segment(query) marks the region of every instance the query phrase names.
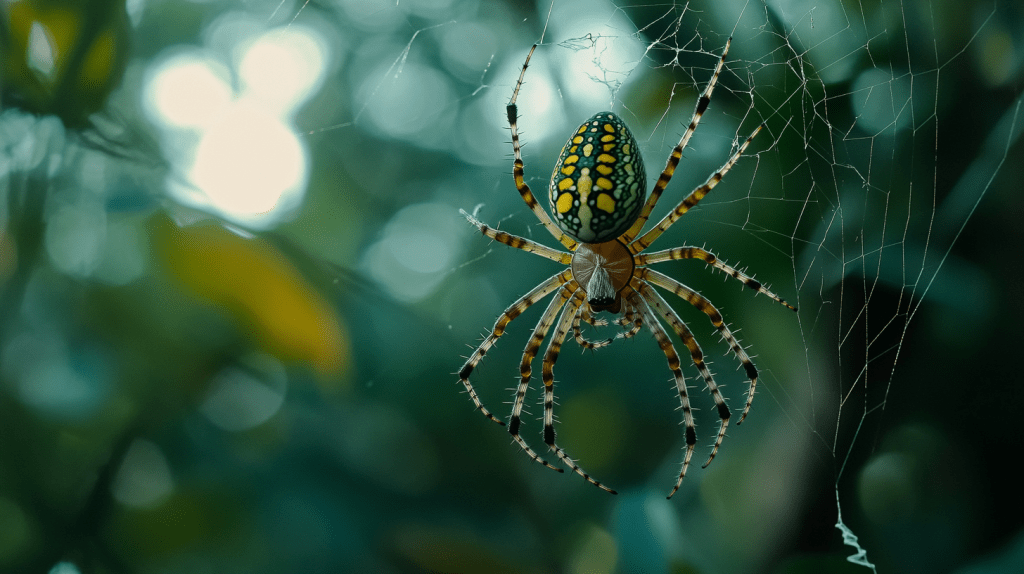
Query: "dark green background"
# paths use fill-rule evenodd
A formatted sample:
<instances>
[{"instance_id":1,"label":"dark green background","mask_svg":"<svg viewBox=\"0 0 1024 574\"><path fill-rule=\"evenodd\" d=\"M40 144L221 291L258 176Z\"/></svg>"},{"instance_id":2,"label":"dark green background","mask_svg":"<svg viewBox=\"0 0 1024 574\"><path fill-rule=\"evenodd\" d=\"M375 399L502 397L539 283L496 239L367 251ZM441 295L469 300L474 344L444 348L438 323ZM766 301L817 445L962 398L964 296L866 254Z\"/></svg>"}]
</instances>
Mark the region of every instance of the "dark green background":
<instances>
[{"instance_id":1,"label":"dark green background","mask_svg":"<svg viewBox=\"0 0 1024 574\"><path fill-rule=\"evenodd\" d=\"M763 372L753 410L743 426L732 426L715 463L700 469L718 419L694 368L687 369L701 442L682 490L666 502L682 456L678 404L663 357L649 333L582 355L567 341L557 368L559 441L595 477L620 491L615 497L529 462L501 429L474 412L454 373L504 306L559 269L552 262L487 242L457 215L462 207L494 226L553 245L514 192L507 132L497 130L523 59L547 23L547 2L452 1L367 3L358 19L346 3L149 2L130 20L116 3L92 2L83 30L114 27L119 57L111 81L44 92L11 67L21 53L5 15L0 168L0 493L0 571L160 572L856 572L836 523L838 510L880 572L1009 572L1024 567L1019 475L1021 383L1016 358L1021 310L1021 147L1017 145L1024 18L1015 3L911 2L745 3L557 4L524 89L551 81L560 91L548 118L520 107L527 180L539 194L572 126L599 110L581 108L563 79L573 56L601 58L603 47L634 41L650 50L610 76L630 80L615 93L597 76L587 83L633 126L652 181L682 131L727 37L734 36L726 73L655 218L726 160L730 144L764 121L768 127L717 190L654 246L702 245L746 269L801 309L797 316L690 261L665 264L661 269L706 294L740 333ZM141 111L146 67L177 45L203 46L205 30L218 18L250 19L256 27L312 26L323 36L332 62L323 84L294 120L310 154L311 174L305 202L290 222L254 233L252 277L217 274L208 253L237 245L215 220L179 229L180 211L162 187L176 164ZM101 194L107 225L124 224L144 243L144 275L117 286L89 273L67 274L52 263L45 241L55 211L86 189ZM290 276L336 312L344 353L325 359L317 333L296 318L296 353L268 342L248 307L278 268L265 261L284 261ZM399 223L449 239L451 263L427 297L408 302L370 272ZM419 136L399 140L383 134L366 111L367 89L390 103L423 68L445 76L452 95ZM218 375L240 371L285 394L279 410L265 423L236 433L213 424L202 408ZM535 309L512 326L472 379L487 406L504 418L521 351L540 312ZM48 409L26 398L25 373L10 366L41 348L56 348L87 391ZM150 505L132 506L113 495L137 445L164 463L173 487ZM703 346L734 410L743 403L746 381L704 315L673 301ZM465 50L481 56L465 70L445 50L445 41L464 33ZM535 389L523 436L541 445ZM598 39L570 25L594 12ZM59 160L28 166L10 159L35 154ZM198 279L182 280L181 261L192 261ZM100 174L83 181L86 162L102 163Z\"/></svg>"}]
</instances>

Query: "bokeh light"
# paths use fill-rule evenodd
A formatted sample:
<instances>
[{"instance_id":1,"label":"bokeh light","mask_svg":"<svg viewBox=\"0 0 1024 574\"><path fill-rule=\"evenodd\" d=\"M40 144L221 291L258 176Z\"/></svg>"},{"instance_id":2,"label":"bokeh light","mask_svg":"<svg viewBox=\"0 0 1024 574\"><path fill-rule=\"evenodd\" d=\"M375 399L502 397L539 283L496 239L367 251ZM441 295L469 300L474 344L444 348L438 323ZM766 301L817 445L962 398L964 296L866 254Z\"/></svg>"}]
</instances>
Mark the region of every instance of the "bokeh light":
<instances>
[{"instance_id":1,"label":"bokeh light","mask_svg":"<svg viewBox=\"0 0 1024 574\"><path fill-rule=\"evenodd\" d=\"M368 248L361 265L372 278L393 296L406 302L415 302L432 294L450 272L455 263L457 254L461 252L459 241L468 229L463 219L452 206L438 203L420 203L403 208L384 227L378 240Z\"/></svg>"},{"instance_id":2,"label":"bokeh light","mask_svg":"<svg viewBox=\"0 0 1024 574\"><path fill-rule=\"evenodd\" d=\"M120 503L137 508L152 508L157 506L172 492L174 485L168 461L157 445L147 440L139 439L134 441L128 449L112 484L112 494Z\"/></svg>"},{"instance_id":3,"label":"bokeh light","mask_svg":"<svg viewBox=\"0 0 1024 574\"><path fill-rule=\"evenodd\" d=\"M50 30L38 22L32 25L28 41L28 50L27 59L29 67L51 81L55 79L57 71L55 67L55 58L56 42Z\"/></svg>"},{"instance_id":4,"label":"bokeh light","mask_svg":"<svg viewBox=\"0 0 1024 574\"><path fill-rule=\"evenodd\" d=\"M853 99L854 108L853 112L859 119L858 124L864 133L874 135L906 129L913 126L911 99L913 94L909 75L901 75L877 69L872 69L861 74L854 80L852 90L855 95Z\"/></svg>"},{"instance_id":5,"label":"bokeh light","mask_svg":"<svg viewBox=\"0 0 1024 574\"><path fill-rule=\"evenodd\" d=\"M246 358L244 365L228 367L213 377L209 390L200 407L200 411L214 424L226 430L233 431L247 430L265 422L278 412L283 403L287 388L287 375L281 362L269 355L258 355Z\"/></svg>"},{"instance_id":6,"label":"bokeh light","mask_svg":"<svg viewBox=\"0 0 1024 574\"><path fill-rule=\"evenodd\" d=\"M404 60L400 61L383 61L367 77L357 91L357 103L365 112L365 116L384 137L401 139L432 147L447 147L447 138L443 137L450 129L449 122L453 121L458 111L448 77L435 68Z\"/></svg>"},{"instance_id":7,"label":"bokeh light","mask_svg":"<svg viewBox=\"0 0 1024 574\"><path fill-rule=\"evenodd\" d=\"M232 98L229 73L227 69L203 50L190 49L165 56L163 60L151 65L143 103L152 121L168 128L200 130L212 124L230 103Z\"/></svg>"},{"instance_id":8,"label":"bokeh light","mask_svg":"<svg viewBox=\"0 0 1024 574\"><path fill-rule=\"evenodd\" d=\"M301 204L308 179L309 153L292 123L298 110L324 80L327 50L321 37L311 29L294 25L286 29L263 30L251 38L234 38L240 48L237 62L225 62L213 50L206 48L174 51L152 64L145 88L145 107L152 121L162 128L165 146L174 156L176 168L166 183L170 194L184 204L207 211L249 228L267 229L289 219Z\"/></svg>"},{"instance_id":9,"label":"bokeh light","mask_svg":"<svg viewBox=\"0 0 1024 574\"><path fill-rule=\"evenodd\" d=\"M1023 103L1012 87L1021 75L1020 13L1013 3L944 3L940 11L888 2L622 2L614 0L336 0L329 1L5 0L0 12L0 572L657 572L857 573L871 560L880 572L960 574L1021 571L1022 518L1008 509L1020 486L1004 460L1021 449L1012 361L972 361L973 388L943 393L952 363L934 357L981 357L1013 340L1017 311L1018 206ZM648 331L583 354L569 333L554 370L558 441L589 473L620 492L608 496L571 473L550 472L523 455L502 428L478 415L456 372L502 311L561 266L485 238L458 213L464 208L492 227L561 249L515 192L506 108L531 46L538 42L517 101L526 182L546 208L550 169L573 127L602 109L625 118L642 149L651 185L683 131L724 44L734 38L715 93L652 220L706 179L760 121L766 126L730 175L653 248L701 244L799 304L800 314L787 314L698 262L666 262L660 269L711 298L756 358L759 376L754 409L704 470L718 415L684 344L670 332L687 378L699 443L681 490L666 501L686 448L678 397L663 351ZM547 299L522 309L471 376L481 401L504 421L522 376L522 353ZM749 382L704 313L674 298L735 416ZM543 454L543 344L534 360L522 424L525 439ZM619 327L583 325L583 335L602 341ZM964 429L985 428L984 442Z\"/></svg>"}]
</instances>

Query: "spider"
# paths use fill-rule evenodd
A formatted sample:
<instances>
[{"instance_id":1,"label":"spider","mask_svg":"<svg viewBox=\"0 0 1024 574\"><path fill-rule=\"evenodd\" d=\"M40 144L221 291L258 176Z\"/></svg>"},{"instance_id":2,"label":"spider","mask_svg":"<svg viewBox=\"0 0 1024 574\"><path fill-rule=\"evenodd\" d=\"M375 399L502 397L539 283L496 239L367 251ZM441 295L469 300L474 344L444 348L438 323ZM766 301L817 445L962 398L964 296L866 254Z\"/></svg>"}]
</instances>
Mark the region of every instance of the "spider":
<instances>
[{"instance_id":1,"label":"spider","mask_svg":"<svg viewBox=\"0 0 1024 574\"><path fill-rule=\"evenodd\" d=\"M562 149L548 188L553 221L539 204L526 182L517 127L517 100L535 44L527 56L506 111L511 133L514 157L513 178L520 195L544 227L569 251L565 252L490 227L464 211L460 212L484 235L501 243L569 266L516 300L498 318L492 330L468 358L458 374L476 408L492 421L504 426L483 404L470 381L470 375L512 320L549 295L555 294L539 320L525 348L520 365L520 376L507 429L528 457L558 472L564 471L541 458L520 435L521 417L532 373L531 364L553 328L541 365L544 390L543 441L560 461L590 483L610 493L617 493L590 476L555 443L553 367L570 328L581 347L593 349L612 343L613 339L595 342L583 337L580 324L600 326L608 322L595 316L602 311L621 316L616 321L623 329L615 338L633 337L646 323L666 357L680 397L686 444L681 470L668 499L676 493L684 480L697 440L688 391L677 352L660 320L668 324L687 348L716 405L721 424L705 468L713 460L725 436L731 413L690 330L652 284L678 296L706 314L745 370L749 383L745 405L738 424L745 419L751 407L758 376L757 369L712 302L682 283L649 267L657 263L680 259L698 259L796 312L795 308L749 276L720 261L714 254L699 247L684 246L651 253L643 253L659 236L710 192L734 165L764 125L760 125L705 183L695 189L653 228L639 235L672 177L684 150L708 105L731 43L730 37L684 133L645 202L646 174L636 141L623 121L612 112L598 112L578 128Z\"/></svg>"}]
</instances>

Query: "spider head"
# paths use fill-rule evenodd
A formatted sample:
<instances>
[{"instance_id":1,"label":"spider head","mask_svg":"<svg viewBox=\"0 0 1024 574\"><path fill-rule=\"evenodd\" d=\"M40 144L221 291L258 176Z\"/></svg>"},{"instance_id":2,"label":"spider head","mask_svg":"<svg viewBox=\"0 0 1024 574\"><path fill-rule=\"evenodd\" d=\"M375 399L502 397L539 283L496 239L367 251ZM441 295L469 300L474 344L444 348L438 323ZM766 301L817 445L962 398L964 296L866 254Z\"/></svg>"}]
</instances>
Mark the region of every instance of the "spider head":
<instances>
[{"instance_id":1,"label":"spider head","mask_svg":"<svg viewBox=\"0 0 1024 574\"><path fill-rule=\"evenodd\" d=\"M613 298L596 298L592 297L587 300L593 312L606 311L613 314L617 314L620 312L622 299L620 294L617 292Z\"/></svg>"},{"instance_id":2,"label":"spider head","mask_svg":"<svg viewBox=\"0 0 1024 574\"><path fill-rule=\"evenodd\" d=\"M612 241L627 230L637 220L646 195L646 173L635 139L623 121L611 112L599 112L582 124L564 146L554 169L549 188L549 199L554 220L561 230L581 243L599 243Z\"/></svg>"}]
</instances>

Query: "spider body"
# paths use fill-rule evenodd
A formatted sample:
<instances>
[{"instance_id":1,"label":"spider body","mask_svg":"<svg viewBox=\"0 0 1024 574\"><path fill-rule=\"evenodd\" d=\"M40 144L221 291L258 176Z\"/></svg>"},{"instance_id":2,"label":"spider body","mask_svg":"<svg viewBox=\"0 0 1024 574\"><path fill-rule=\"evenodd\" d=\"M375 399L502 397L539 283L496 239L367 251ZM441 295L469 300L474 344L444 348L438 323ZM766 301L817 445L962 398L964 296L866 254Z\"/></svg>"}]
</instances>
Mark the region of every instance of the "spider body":
<instances>
[{"instance_id":1,"label":"spider body","mask_svg":"<svg viewBox=\"0 0 1024 574\"><path fill-rule=\"evenodd\" d=\"M600 243L614 240L631 226L638 217L646 196L646 173L635 139L625 123L611 112L599 112L583 123L564 145L554 168L549 188L551 211L557 226L575 240L585 243Z\"/></svg>"},{"instance_id":2,"label":"spider body","mask_svg":"<svg viewBox=\"0 0 1024 574\"><path fill-rule=\"evenodd\" d=\"M678 490L686 474L698 438L679 354L661 322L669 326L683 343L713 399L720 424L706 467L714 458L724 438L732 415L689 328L653 286L678 296L706 315L743 367L749 382L741 423L750 411L758 376L757 369L716 308L707 298L680 282L649 267L653 264L682 259L697 259L796 312L794 308L751 277L726 264L701 247L684 246L646 254L645 249L716 186L763 127L759 126L732 154L726 163L682 200L648 232L640 234L675 171L686 146L707 107L732 39L724 47L713 75L697 103L691 122L671 153L664 170L645 201L645 169L634 138L620 118L608 111L595 114L577 129L563 148L548 187L553 220L540 205L526 182L517 127L518 113L516 102L534 46L527 57L507 109L514 152L513 176L518 192L543 226L569 251L563 251L492 228L467 213L461 212L482 234L508 246L550 259L566 267L511 304L498 318L494 326L458 372L460 379L476 408L495 423L505 425L484 406L469 379L474 369L505 331L509 323L534 304L552 295L524 350L508 429L514 440L530 458L559 472L563 471L539 457L520 434L524 404L533 374L532 364L546 338L548 342L541 367L544 390L543 440L554 455L565 465L592 484L611 493L616 492L592 478L557 445L554 424L554 367L562 344L571 329L578 344L587 349L601 348L619 338L633 337L646 324L665 355L680 399L686 447L681 470L669 498ZM614 321L623 328L615 338L594 342L582 335L581 324L602 325L607 322L594 316L603 311L622 316Z\"/></svg>"},{"instance_id":3,"label":"spider body","mask_svg":"<svg viewBox=\"0 0 1024 574\"><path fill-rule=\"evenodd\" d=\"M627 246L617 240L600 243L583 243L578 246L572 257L571 267L573 278L584 290L587 296L587 302L593 312L606 311L615 314L619 313L621 308L621 293L633 277L635 261Z\"/></svg>"}]
</instances>

